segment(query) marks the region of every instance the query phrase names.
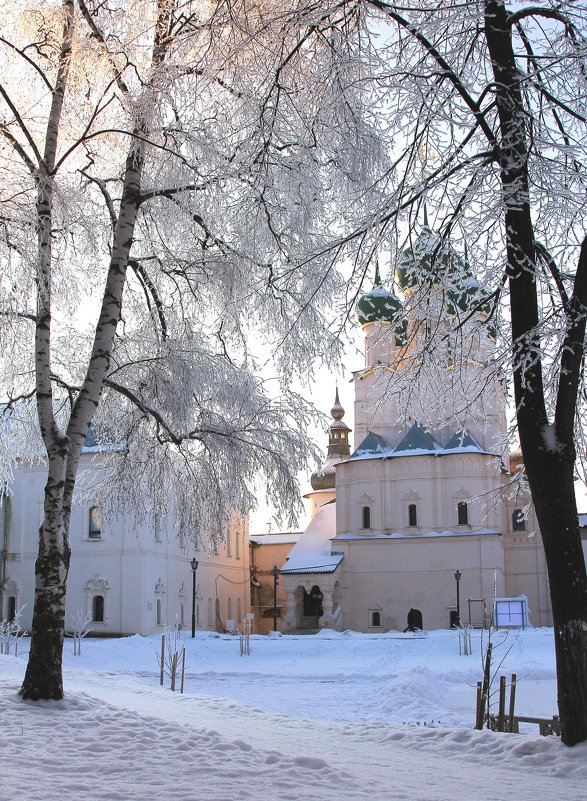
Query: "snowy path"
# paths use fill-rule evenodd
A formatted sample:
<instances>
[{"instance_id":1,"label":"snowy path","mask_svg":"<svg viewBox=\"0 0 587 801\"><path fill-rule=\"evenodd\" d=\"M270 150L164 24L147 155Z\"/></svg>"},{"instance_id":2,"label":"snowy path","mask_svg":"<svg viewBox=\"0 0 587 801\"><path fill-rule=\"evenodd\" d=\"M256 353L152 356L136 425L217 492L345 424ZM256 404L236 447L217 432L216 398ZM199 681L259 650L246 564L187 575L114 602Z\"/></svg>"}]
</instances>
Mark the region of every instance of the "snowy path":
<instances>
[{"instance_id":1,"label":"snowy path","mask_svg":"<svg viewBox=\"0 0 587 801\"><path fill-rule=\"evenodd\" d=\"M410 656L406 647L394 661L395 674L389 674L387 653L377 643L358 641L356 649L340 641L304 643L287 642L256 642L256 659L237 661L221 640L197 645L201 672L189 680L185 696L159 688L150 658L131 641L85 643L82 659L68 659L66 701L52 704L22 704L15 695L24 667L23 660L0 658L3 781L0 785L0 801L72 801L83 798L92 801L176 800L231 801L263 798L272 801L472 801L532 801L555 798L565 801L584 801L587 794L587 745L568 750L553 738L471 731L468 720L441 729L390 722L386 696L401 686L406 711L458 717L458 710L442 709L442 689L448 700L455 694L450 678L460 687L463 662L455 661L438 640ZM426 667L416 662L431 649L437 654L436 674L445 677L425 695ZM529 651L522 656L526 665L539 666L541 655ZM363 679L356 665L363 656Z\"/></svg>"}]
</instances>

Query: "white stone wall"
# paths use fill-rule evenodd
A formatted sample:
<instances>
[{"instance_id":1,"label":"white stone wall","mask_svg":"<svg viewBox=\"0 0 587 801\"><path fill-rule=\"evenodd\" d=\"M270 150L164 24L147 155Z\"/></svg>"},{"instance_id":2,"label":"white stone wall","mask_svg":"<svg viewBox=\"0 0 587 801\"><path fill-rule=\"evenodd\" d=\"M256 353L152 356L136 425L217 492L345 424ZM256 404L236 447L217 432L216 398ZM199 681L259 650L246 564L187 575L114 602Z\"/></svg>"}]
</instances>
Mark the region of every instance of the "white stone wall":
<instances>
[{"instance_id":1,"label":"white stone wall","mask_svg":"<svg viewBox=\"0 0 587 801\"><path fill-rule=\"evenodd\" d=\"M192 573L190 561L194 555L198 559L197 584L198 630L215 630L219 622L225 625L230 611L234 620L243 619L250 610L248 533L244 524L234 525L229 533L230 543L221 544L217 551L196 548L191 540L180 541L170 513L165 519L139 521L129 513L108 519L103 515L100 537L89 537L89 510L93 503L75 503L72 512L70 535L72 554L66 602L66 627L70 625L72 616L78 612L91 613L94 596L102 595L104 599L104 620L92 623L93 633L150 634L181 623L186 630L191 628L192 600ZM25 628L30 628L34 601L34 570L46 472L43 464L32 467L24 466L17 471L5 515L6 556L4 562L4 585L2 589L2 617L6 616L10 597L16 597L17 609L24 606L22 621ZM86 466L99 469L95 456L83 455ZM208 598L212 607L212 616L208 617Z\"/></svg>"}]
</instances>

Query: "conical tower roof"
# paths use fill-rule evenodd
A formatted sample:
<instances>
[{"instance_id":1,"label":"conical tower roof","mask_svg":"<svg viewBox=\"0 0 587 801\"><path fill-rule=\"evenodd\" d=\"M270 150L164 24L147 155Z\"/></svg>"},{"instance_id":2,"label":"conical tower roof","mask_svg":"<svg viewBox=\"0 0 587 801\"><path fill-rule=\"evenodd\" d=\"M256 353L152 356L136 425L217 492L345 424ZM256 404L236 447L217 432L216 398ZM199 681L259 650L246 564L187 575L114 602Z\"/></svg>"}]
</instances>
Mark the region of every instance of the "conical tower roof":
<instances>
[{"instance_id":1,"label":"conical tower roof","mask_svg":"<svg viewBox=\"0 0 587 801\"><path fill-rule=\"evenodd\" d=\"M333 421L329 427L329 439L327 457L325 461L318 470L311 475L311 485L313 490L330 490L335 488L335 464L348 458L350 454L349 438L348 436L351 430L342 419L345 411L340 402L337 386L335 396L335 401L331 411Z\"/></svg>"}]
</instances>

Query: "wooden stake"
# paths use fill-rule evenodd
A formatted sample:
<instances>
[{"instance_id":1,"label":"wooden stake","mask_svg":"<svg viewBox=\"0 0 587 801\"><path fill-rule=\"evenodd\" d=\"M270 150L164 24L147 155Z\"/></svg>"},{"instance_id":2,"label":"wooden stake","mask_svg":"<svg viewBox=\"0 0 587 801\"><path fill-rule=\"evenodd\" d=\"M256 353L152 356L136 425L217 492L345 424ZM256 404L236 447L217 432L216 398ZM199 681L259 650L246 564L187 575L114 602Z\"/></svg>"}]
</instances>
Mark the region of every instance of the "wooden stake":
<instances>
[{"instance_id":1,"label":"wooden stake","mask_svg":"<svg viewBox=\"0 0 587 801\"><path fill-rule=\"evenodd\" d=\"M483 715L481 710L482 688L482 682L478 680L477 685L476 713L475 729L481 730L483 726Z\"/></svg>"},{"instance_id":2,"label":"wooden stake","mask_svg":"<svg viewBox=\"0 0 587 801\"><path fill-rule=\"evenodd\" d=\"M506 689L506 676L500 676L499 697L498 729L499 732L505 732L505 711Z\"/></svg>"},{"instance_id":3,"label":"wooden stake","mask_svg":"<svg viewBox=\"0 0 587 801\"><path fill-rule=\"evenodd\" d=\"M181 678L181 682L180 693L183 694L184 692L184 686L185 664L185 644L184 647L182 651L182 657Z\"/></svg>"},{"instance_id":4,"label":"wooden stake","mask_svg":"<svg viewBox=\"0 0 587 801\"><path fill-rule=\"evenodd\" d=\"M161 650L160 673L160 685L163 686L164 682L164 675L165 653L165 634L163 634L161 644Z\"/></svg>"},{"instance_id":5,"label":"wooden stake","mask_svg":"<svg viewBox=\"0 0 587 801\"><path fill-rule=\"evenodd\" d=\"M482 690L481 707L480 716L481 714L481 724L480 728L483 728L483 724L485 720L485 713L488 708L489 691L490 683L491 658L492 648L492 643L489 643L487 647Z\"/></svg>"},{"instance_id":6,"label":"wooden stake","mask_svg":"<svg viewBox=\"0 0 587 801\"><path fill-rule=\"evenodd\" d=\"M514 722L514 710L515 704L516 686L517 678L516 674L512 674L511 679L510 692L509 715L509 733L514 732L515 727Z\"/></svg>"},{"instance_id":7,"label":"wooden stake","mask_svg":"<svg viewBox=\"0 0 587 801\"><path fill-rule=\"evenodd\" d=\"M176 677L178 657L177 650L173 655L172 659L171 674L171 690L175 692Z\"/></svg>"}]
</instances>

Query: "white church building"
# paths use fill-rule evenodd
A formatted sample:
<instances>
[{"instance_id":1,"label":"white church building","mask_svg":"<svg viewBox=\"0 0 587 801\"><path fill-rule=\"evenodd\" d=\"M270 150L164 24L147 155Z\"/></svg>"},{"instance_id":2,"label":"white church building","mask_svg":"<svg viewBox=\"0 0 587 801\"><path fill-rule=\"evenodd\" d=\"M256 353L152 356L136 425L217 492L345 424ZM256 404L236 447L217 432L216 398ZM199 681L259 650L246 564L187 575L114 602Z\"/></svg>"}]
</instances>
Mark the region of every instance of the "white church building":
<instances>
[{"instance_id":1,"label":"white church building","mask_svg":"<svg viewBox=\"0 0 587 801\"><path fill-rule=\"evenodd\" d=\"M337 392L330 425L327 461L312 476L309 497L313 518L280 570L287 601L283 632L324 627L372 632L413 626L426 629L447 628L458 622L487 626L497 598L498 622L503 625L552 625L545 557L529 496L513 480L522 468L520 451L511 454L506 465L501 457L506 431L506 401L498 372L493 363L496 341L490 305L468 264L424 226L413 247L404 253L396 273L402 300L383 287L377 270L374 289L359 299L357 314L364 336L365 364L353 374L355 450L351 453L349 433ZM427 353L432 336L438 345Z\"/></svg>"},{"instance_id":2,"label":"white church building","mask_svg":"<svg viewBox=\"0 0 587 801\"><path fill-rule=\"evenodd\" d=\"M217 548L194 544L196 539L180 538L170 511L166 517L153 514L140 521L131 513L107 516L97 501L78 502L73 505L70 530L71 556L66 603L66 630L72 630L74 619L89 617L92 636L112 634L150 634L170 628L191 629L193 608L196 630L220 631L241 626L250 610L248 533L246 524L234 525ZM21 610L20 622L24 629L30 629L34 600L34 565L38 548L38 531L43 517L43 495L47 467L41 462L34 465L24 463L16 471L10 493L0 497L0 619L12 620L16 612ZM90 444L82 455L78 474L100 475L100 449ZM192 559L197 565L195 573L195 604L193 597L194 577Z\"/></svg>"}]
</instances>

